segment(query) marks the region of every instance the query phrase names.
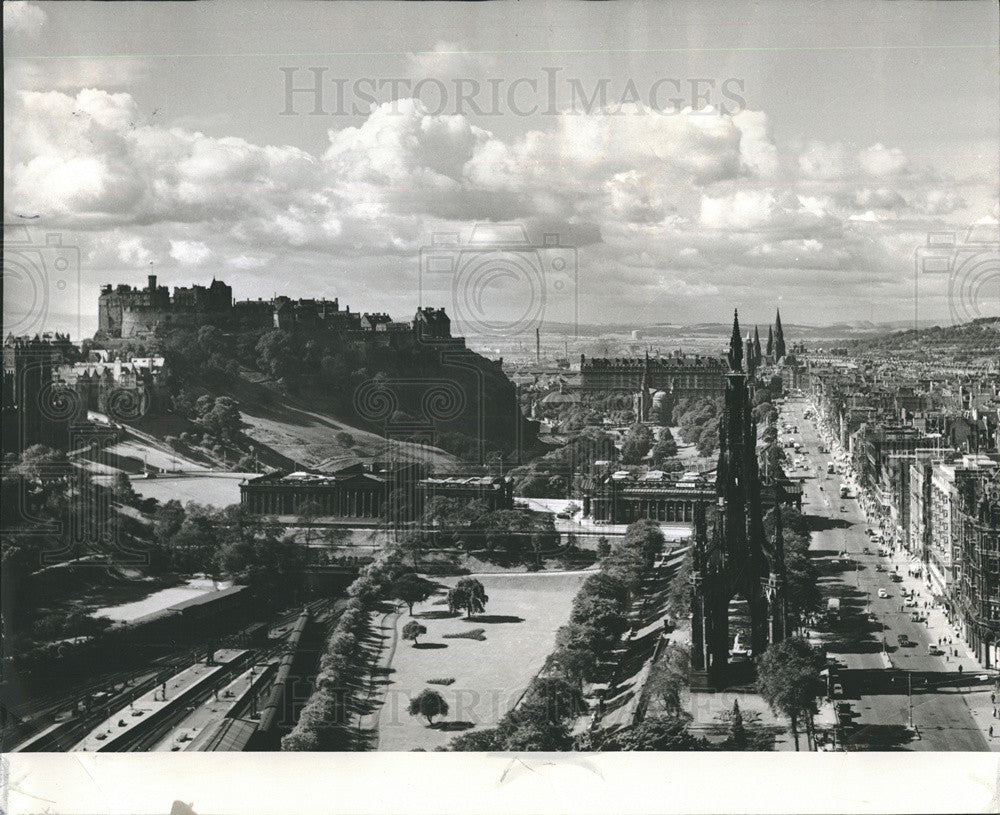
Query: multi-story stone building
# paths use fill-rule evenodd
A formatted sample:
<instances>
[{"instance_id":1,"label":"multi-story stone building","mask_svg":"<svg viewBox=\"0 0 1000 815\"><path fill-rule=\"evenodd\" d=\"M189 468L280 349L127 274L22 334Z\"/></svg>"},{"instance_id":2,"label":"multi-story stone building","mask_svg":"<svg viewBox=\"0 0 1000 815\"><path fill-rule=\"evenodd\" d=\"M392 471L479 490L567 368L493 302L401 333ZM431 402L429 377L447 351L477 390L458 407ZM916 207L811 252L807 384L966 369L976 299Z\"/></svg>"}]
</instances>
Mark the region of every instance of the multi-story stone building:
<instances>
[{"instance_id":1,"label":"multi-story stone building","mask_svg":"<svg viewBox=\"0 0 1000 815\"><path fill-rule=\"evenodd\" d=\"M405 514L418 516L428 501L434 498L448 498L482 502L489 510L513 508L513 481L497 476L471 475L426 476L426 467L418 462L385 463L376 462L369 465L357 464L332 472L299 471L288 473L275 472L249 479L241 484L241 504L253 513L263 515L311 515L344 519L363 524L387 517L391 500L399 510L406 503Z\"/></svg>"},{"instance_id":2,"label":"multi-story stone building","mask_svg":"<svg viewBox=\"0 0 1000 815\"><path fill-rule=\"evenodd\" d=\"M956 485L957 499L954 507L953 522L958 556L962 566L960 578L957 583L957 602L958 618L965 639L985 667L996 667L1000 661L1000 557L1000 469L994 461L988 464L980 460L975 467L963 467L956 470Z\"/></svg>"},{"instance_id":3,"label":"multi-story stone building","mask_svg":"<svg viewBox=\"0 0 1000 815\"><path fill-rule=\"evenodd\" d=\"M663 391L671 396L674 401L691 396L721 397L726 387L726 365L721 358L699 355L686 355L678 352L672 355L651 358L647 361L643 358L588 358L581 354L579 388L584 391L621 391L633 393L639 391L646 374L646 387L652 391Z\"/></svg>"},{"instance_id":4,"label":"multi-story stone building","mask_svg":"<svg viewBox=\"0 0 1000 815\"><path fill-rule=\"evenodd\" d=\"M29 337L8 336L3 346L2 427L2 447L4 454L19 454L29 447L38 444L54 448L65 448L69 441L70 429L73 424L86 418L86 410L73 390L65 387L54 378L55 369L75 350L67 336L57 334Z\"/></svg>"},{"instance_id":5,"label":"multi-story stone building","mask_svg":"<svg viewBox=\"0 0 1000 815\"><path fill-rule=\"evenodd\" d=\"M952 519L952 506L954 498L955 472L954 464L946 462L938 462L933 465L931 473L930 494L928 570L931 583L935 591L950 601L955 578L956 561L953 550Z\"/></svg>"}]
</instances>

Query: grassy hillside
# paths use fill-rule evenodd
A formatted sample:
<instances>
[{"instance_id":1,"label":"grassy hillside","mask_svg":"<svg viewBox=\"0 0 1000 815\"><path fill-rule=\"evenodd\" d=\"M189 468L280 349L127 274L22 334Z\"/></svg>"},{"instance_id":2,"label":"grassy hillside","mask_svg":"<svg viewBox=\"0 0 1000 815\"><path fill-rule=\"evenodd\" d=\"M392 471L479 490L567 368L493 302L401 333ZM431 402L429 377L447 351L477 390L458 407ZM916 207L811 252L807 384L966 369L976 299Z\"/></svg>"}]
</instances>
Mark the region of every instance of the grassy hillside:
<instances>
[{"instance_id":1,"label":"grassy hillside","mask_svg":"<svg viewBox=\"0 0 1000 815\"><path fill-rule=\"evenodd\" d=\"M996 356L1000 351L1000 318L979 318L969 323L952 326L935 326L927 328L903 330L851 342L850 347L856 351L907 352L940 351L955 354L957 359L967 359L982 356Z\"/></svg>"}]
</instances>

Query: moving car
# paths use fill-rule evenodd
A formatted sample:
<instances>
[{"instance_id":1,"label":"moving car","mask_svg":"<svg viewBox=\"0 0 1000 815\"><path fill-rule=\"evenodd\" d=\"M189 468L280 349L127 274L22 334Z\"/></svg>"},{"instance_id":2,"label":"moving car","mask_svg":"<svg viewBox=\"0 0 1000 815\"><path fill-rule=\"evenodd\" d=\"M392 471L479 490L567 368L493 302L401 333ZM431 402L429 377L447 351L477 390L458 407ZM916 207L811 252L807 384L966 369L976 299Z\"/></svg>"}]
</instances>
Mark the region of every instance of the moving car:
<instances>
[{"instance_id":1,"label":"moving car","mask_svg":"<svg viewBox=\"0 0 1000 815\"><path fill-rule=\"evenodd\" d=\"M833 684L833 697L843 697L843 686L839 683Z\"/></svg>"},{"instance_id":2,"label":"moving car","mask_svg":"<svg viewBox=\"0 0 1000 815\"><path fill-rule=\"evenodd\" d=\"M879 598L883 599L887 599L889 596L888 592L883 588L879 588L877 593Z\"/></svg>"},{"instance_id":3,"label":"moving car","mask_svg":"<svg viewBox=\"0 0 1000 815\"><path fill-rule=\"evenodd\" d=\"M939 656L944 654L944 651L935 644L929 644L927 653L931 656Z\"/></svg>"}]
</instances>

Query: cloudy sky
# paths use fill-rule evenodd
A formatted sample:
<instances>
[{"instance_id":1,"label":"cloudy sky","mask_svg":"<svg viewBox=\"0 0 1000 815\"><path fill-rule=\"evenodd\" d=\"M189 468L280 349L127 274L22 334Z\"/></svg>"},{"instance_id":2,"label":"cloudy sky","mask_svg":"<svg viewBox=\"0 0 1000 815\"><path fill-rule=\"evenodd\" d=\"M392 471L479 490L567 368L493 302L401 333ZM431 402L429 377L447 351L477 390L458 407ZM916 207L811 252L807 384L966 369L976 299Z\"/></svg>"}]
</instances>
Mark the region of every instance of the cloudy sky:
<instances>
[{"instance_id":1,"label":"cloudy sky","mask_svg":"<svg viewBox=\"0 0 1000 815\"><path fill-rule=\"evenodd\" d=\"M946 321L996 308L1000 279L995 262L966 264L968 249L943 249L955 273L928 274L915 252L932 236L997 224L1000 139L996 3L478 3L470 4L231 2L207 3L5 3L5 332L57 328L90 334L96 327L97 288L104 282L142 283L151 272L170 285L225 279L238 299L280 295L337 297L354 308L408 315L418 303L446 306L452 314L525 327L525 315L552 321L671 323L724 320L735 304L748 321L766 322L779 302L786 323L913 319L915 283L919 318Z\"/></svg>"}]
</instances>

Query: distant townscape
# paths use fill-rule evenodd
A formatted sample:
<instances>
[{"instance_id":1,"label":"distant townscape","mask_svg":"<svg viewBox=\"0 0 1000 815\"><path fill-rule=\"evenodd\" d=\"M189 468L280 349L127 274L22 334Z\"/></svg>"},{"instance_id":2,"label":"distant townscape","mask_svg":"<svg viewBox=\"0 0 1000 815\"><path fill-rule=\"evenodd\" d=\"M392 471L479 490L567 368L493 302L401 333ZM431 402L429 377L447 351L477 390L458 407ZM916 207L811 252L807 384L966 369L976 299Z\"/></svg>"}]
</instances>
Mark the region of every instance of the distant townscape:
<instances>
[{"instance_id":1,"label":"distant townscape","mask_svg":"<svg viewBox=\"0 0 1000 815\"><path fill-rule=\"evenodd\" d=\"M919 334L907 332L824 347L787 337L778 311L765 336L734 321L715 351L654 348L633 336L629 355L606 355L591 337L544 352L536 330L534 362L487 359L454 336L445 309L420 307L409 322L313 299L236 300L225 282L168 290L151 275L145 288L103 286L96 335L78 344L65 335L8 336L4 343L4 554L17 591L6 599L5 677L33 677L26 698L5 713L4 747L20 750L769 750L988 749L994 744L985 700L995 695L1000 642L1000 370L995 319ZM497 698L464 710L463 698Z\"/></svg>"}]
</instances>

